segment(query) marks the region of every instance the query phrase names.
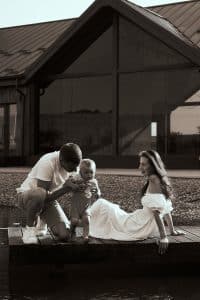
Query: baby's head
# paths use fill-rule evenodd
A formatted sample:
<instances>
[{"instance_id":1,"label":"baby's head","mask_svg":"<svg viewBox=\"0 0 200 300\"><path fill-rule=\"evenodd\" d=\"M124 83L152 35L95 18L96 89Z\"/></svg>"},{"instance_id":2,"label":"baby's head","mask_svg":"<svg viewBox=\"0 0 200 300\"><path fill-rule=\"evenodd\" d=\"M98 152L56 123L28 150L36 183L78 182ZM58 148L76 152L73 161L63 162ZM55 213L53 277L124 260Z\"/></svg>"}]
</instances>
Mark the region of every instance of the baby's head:
<instances>
[{"instance_id":1,"label":"baby's head","mask_svg":"<svg viewBox=\"0 0 200 300\"><path fill-rule=\"evenodd\" d=\"M94 178L95 177L96 169L96 165L94 161L90 159L82 159L80 165L80 174L83 179L87 181L88 180L90 180Z\"/></svg>"}]
</instances>

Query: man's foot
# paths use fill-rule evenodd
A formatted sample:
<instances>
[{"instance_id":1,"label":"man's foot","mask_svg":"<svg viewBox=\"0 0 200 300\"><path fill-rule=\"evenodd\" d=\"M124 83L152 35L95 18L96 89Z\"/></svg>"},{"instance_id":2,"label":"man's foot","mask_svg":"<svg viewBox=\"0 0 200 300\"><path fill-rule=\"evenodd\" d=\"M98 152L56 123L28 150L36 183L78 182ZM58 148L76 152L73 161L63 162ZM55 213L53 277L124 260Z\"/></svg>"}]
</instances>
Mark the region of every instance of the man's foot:
<instances>
[{"instance_id":1,"label":"man's foot","mask_svg":"<svg viewBox=\"0 0 200 300\"><path fill-rule=\"evenodd\" d=\"M26 226L26 227L23 232L22 241L23 239L24 244L37 244L38 242L38 240L36 234L36 229L37 228L33 227Z\"/></svg>"},{"instance_id":2,"label":"man's foot","mask_svg":"<svg viewBox=\"0 0 200 300\"><path fill-rule=\"evenodd\" d=\"M40 217L39 215L38 217L36 227L36 235L39 236L45 236L47 233L47 226L46 222L43 221Z\"/></svg>"}]
</instances>

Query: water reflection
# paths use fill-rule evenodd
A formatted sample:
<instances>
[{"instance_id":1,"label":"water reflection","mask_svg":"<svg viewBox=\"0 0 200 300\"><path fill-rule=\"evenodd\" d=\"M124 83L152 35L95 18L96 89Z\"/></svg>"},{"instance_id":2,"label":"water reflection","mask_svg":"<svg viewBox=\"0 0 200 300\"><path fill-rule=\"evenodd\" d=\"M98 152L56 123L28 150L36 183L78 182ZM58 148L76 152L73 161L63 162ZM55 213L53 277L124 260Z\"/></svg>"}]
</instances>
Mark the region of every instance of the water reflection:
<instances>
[{"instance_id":1,"label":"water reflection","mask_svg":"<svg viewBox=\"0 0 200 300\"><path fill-rule=\"evenodd\" d=\"M76 280L72 282L66 279L49 279L48 283L49 287L39 292L36 286L36 290L28 293L27 292L14 294L7 296L7 298L0 298L1 299L20 299L57 300L61 299L80 300L102 300L106 299L113 300L170 300L190 300L188 299L196 300L200 299L199 278L152 278L127 278L125 279L117 279L97 280L93 279L87 280ZM31 283L35 285L35 282Z\"/></svg>"}]
</instances>

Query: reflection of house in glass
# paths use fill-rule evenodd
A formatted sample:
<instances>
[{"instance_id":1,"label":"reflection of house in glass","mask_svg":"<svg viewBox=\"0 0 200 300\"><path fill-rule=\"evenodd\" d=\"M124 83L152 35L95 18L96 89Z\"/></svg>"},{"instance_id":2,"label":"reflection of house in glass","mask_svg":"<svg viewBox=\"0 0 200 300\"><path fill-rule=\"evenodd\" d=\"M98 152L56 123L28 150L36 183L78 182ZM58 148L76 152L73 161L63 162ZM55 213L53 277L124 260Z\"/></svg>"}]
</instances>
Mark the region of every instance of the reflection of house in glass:
<instances>
[{"instance_id":1,"label":"reflection of house in glass","mask_svg":"<svg viewBox=\"0 0 200 300\"><path fill-rule=\"evenodd\" d=\"M170 119L170 131L169 148L169 152L185 155L186 152L189 155L194 155L198 157L199 153L200 145L200 101L200 93L199 91L188 99L180 106L171 112Z\"/></svg>"},{"instance_id":2,"label":"reflection of house in glass","mask_svg":"<svg viewBox=\"0 0 200 300\"><path fill-rule=\"evenodd\" d=\"M198 167L200 150L200 103L198 90L200 89L199 71L200 59L200 39L196 32L200 25L200 3L195 1L177 3L153 7L146 9L126 1L97 0L80 18L0 29L0 37L4 44L0 50L0 159L2 164L27 163L38 157L44 152L56 150L65 142L72 141L80 145L85 156L94 157L98 166L137 167L137 153L143 149L152 148L157 149L164 157L167 167L174 168L184 167L189 168ZM194 5L199 18L195 25L190 28L189 17L192 21ZM180 22L180 9L183 13Z\"/></svg>"},{"instance_id":3,"label":"reflection of house in glass","mask_svg":"<svg viewBox=\"0 0 200 300\"><path fill-rule=\"evenodd\" d=\"M72 141L79 143L81 140L82 150L86 153L89 145L91 154L97 153L111 155L112 151L112 143L111 120L111 112L98 112L82 111L71 113L67 112L63 114L55 115L41 115L41 126L42 130L40 133L40 143L41 147L45 152L52 148L54 149L56 145L62 144L64 140L65 141Z\"/></svg>"}]
</instances>

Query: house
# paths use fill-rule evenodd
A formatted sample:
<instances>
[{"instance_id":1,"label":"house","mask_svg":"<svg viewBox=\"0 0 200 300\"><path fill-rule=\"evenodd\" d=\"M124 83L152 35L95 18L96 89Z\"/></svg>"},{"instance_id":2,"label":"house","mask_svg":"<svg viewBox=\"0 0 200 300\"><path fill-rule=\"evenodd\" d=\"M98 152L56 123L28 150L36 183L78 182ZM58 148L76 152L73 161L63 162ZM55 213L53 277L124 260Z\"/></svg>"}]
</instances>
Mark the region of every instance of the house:
<instances>
[{"instance_id":1,"label":"house","mask_svg":"<svg viewBox=\"0 0 200 300\"><path fill-rule=\"evenodd\" d=\"M71 141L79 144L85 156L95 159L98 167L138 167L138 152L148 148L156 149L162 156L168 168L199 168L200 142L200 29L200 2L195 0L144 8L125 0L96 0L79 18L13 27L0 29L0 165L31 164L45 152L57 150L63 143Z\"/></svg>"}]
</instances>

